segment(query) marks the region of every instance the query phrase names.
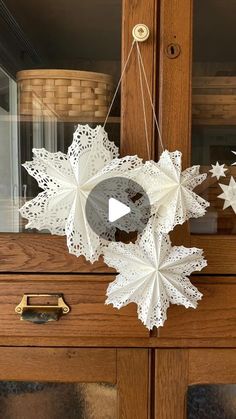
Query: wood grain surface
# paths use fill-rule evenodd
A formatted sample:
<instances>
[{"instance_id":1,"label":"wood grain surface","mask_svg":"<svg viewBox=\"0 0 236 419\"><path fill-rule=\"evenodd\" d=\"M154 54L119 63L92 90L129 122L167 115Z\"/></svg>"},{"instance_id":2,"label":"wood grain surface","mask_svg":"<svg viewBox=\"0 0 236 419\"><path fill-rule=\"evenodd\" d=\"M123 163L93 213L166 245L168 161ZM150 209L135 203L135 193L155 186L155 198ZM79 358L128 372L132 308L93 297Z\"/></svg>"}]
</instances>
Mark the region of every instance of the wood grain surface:
<instances>
[{"instance_id":1,"label":"wood grain surface","mask_svg":"<svg viewBox=\"0 0 236 419\"><path fill-rule=\"evenodd\" d=\"M236 274L236 235L195 235L191 234L191 245L203 249L206 260L207 258L208 265L204 268L203 273L225 275L229 274L234 275Z\"/></svg>"},{"instance_id":2,"label":"wood grain surface","mask_svg":"<svg viewBox=\"0 0 236 419\"><path fill-rule=\"evenodd\" d=\"M144 349L117 349L117 383L119 391L119 400L118 404L120 405L119 415L119 419L148 419L148 407L149 399L148 401L149 389L149 351Z\"/></svg>"},{"instance_id":3,"label":"wood grain surface","mask_svg":"<svg viewBox=\"0 0 236 419\"><path fill-rule=\"evenodd\" d=\"M127 70L124 75L124 79L122 85L121 110L121 153L123 156L136 154L143 159L148 159L148 153L145 135L145 128L138 68L136 49L134 48ZM123 0L122 44L122 62L124 66L126 60L133 40L132 33L133 27L138 23L144 23L150 28L150 36L148 40L140 44L140 48L147 76L148 83L155 102L156 60L156 50L158 42L156 28L157 25L156 12L158 0L149 0L148 3L144 0ZM145 98L149 148L152 156L154 156L153 116L151 106L145 88Z\"/></svg>"},{"instance_id":4,"label":"wood grain surface","mask_svg":"<svg viewBox=\"0 0 236 419\"><path fill-rule=\"evenodd\" d=\"M179 150L183 152L183 168L189 164L190 156L190 121L191 109L190 105L191 85L191 50L192 46L191 23L191 12L192 3L188 0L162 0L161 5L160 16L161 20L160 37L160 98L159 115L164 144L164 147L170 151ZM176 44L180 46L180 55L172 59L166 55L167 47L172 44Z\"/></svg>"},{"instance_id":5,"label":"wood grain surface","mask_svg":"<svg viewBox=\"0 0 236 419\"><path fill-rule=\"evenodd\" d=\"M160 349L155 351L156 367L156 376L155 383L156 381L155 400L155 419L184 419L185 417L184 413L186 408L185 403L185 395L188 382L188 349L168 349L164 350Z\"/></svg>"},{"instance_id":6,"label":"wood grain surface","mask_svg":"<svg viewBox=\"0 0 236 419\"><path fill-rule=\"evenodd\" d=\"M47 348L0 348L0 380L27 381L80 382L103 382L116 383L116 349L89 349Z\"/></svg>"},{"instance_id":7,"label":"wood grain surface","mask_svg":"<svg viewBox=\"0 0 236 419\"><path fill-rule=\"evenodd\" d=\"M207 384L230 384L236 382L236 349L203 349L197 350L192 348L189 352L189 383L194 384L204 383Z\"/></svg>"},{"instance_id":8,"label":"wood grain surface","mask_svg":"<svg viewBox=\"0 0 236 419\"><path fill-rule=\"evenodd\" d=\"M106 266L102 258L93 264L86 261L84 257L77 257L68 253L68 249L66 245L66 238L47 234L33 233L16 233L12 234L0 234L0 271L3 272L97 272L101 273L106 272L114 272L114 270Z\"/></svg>"},{"instance_id":9,"label":"wood grain surface","mask_svg":"<svg viewBox=\"0 0 236 419\"><path fill-rule=\"evenodd\" d=\"M186 309L181 306L172 305L168 310L168 318L163 328L160 329L159 337L164 338L170 337L176 339L180 338L184 339L186 338L195 339L197 344L198 339L207 338L212 340L212 344L216 338L224 338L226 342L232 338L236 338L236 305L235 301L236 287L236 277L210 277L192 276L191 281L199 290L203 295L202 299L199 303L197 309Z\"/></svg>"}]
</instances>

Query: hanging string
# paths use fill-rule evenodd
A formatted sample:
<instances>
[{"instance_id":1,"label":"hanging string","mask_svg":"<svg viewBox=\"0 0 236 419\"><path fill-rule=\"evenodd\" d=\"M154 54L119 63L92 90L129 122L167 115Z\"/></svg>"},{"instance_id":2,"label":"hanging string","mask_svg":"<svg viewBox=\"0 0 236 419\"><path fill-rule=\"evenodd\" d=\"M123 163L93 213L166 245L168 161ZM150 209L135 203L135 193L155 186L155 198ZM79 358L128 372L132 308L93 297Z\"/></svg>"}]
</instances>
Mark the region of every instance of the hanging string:
<instances>
[{"instance_id":1,"label":"hanging string","mask_svg":"<svg viewBox=\"0 0 236 419\"><path fill-rule=\"evenodd\" d=\"M152 159L151 158L150 147L148 135L147 119L146 115L146 111L144 93L143 82L141 65L140 58L140 57L137 49L137 56L139 72L140 86L142 102L143 111L144 119L145 134L147 150L148 160ZM138 44L136 41L136 46L137 48Z\"/></svg>"},{"instance_id":2,"label":"hanging string","mask_svg":"<svg viewBox=\"0 0 236 419\"><path fill-rule=\"evenodd\" d=\"M130 49L126 60L119 80L116 88L112 99L103 125L103 129L105 129L106 124L112 108L116 97L119 89L125 72L129 62L133 49L134 45L136 41L134 39L133 41Z\"/></svg>"},{"instance_id":3,"label":"hanging string","mask_svg":"<svg viewBox=\"0 0 236 419\"><path fill-rule=\"evenodd\" d=\"M164 151L163 141L161 133L155 110L155 107L153 102L151 93L148 82L147 77L147 76L144 65L140 49L138 42L136 42L137 50L140 60L140 62L142 69L147 90L149 98L153 113L153 115L155 122L159 138L160 143L162 148L162 151Z\"/></svg>"},{"instance_id":4,"label":"hanging string","mask_svg":"<svg viewBox=\"0 0 236 419\"><path fill-rule=\"evenodd\" d=\"M150 102L152 109L154 119L157 130L160 143L163 152L164 150L163 141L160 129L155 110L155 107L152 99L152 95L150 89L147 78L147 76L143 60L138 41L134 39L132 43L119 80L117 85L113 96L106 116L104 122L103 126L101 128L105 129L106 124L118 92L126 70L135 44L136 44L139 72L140 86L142 101L142 103L144 118L145 134L147 147L148 159L150 160L151 153L150 152L150 145L148 139L148 133L147 122L145 102L143 81L142 74L143 72L143 75Z\"/></svg>"}]
</instances>

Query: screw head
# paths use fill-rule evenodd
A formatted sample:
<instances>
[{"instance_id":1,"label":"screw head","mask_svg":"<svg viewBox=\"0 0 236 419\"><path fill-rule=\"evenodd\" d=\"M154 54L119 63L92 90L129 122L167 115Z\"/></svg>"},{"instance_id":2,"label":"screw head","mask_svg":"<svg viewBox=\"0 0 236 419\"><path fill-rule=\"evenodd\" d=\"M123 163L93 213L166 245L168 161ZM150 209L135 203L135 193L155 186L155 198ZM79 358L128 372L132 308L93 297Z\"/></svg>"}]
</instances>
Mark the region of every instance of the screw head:
<instances>
[{"instance_id":1,"label":"screw head","mask_svg":"<svg viewBox=\"0 0 236 419\"><path fill-rule=\"evenodd\" d=\"M22 311L21 307L16 307L15 311L18 313L21 313Z\"/></svg>"},{"instance_id":2,"label":"screw head","mask_svg":"<svg viewBox=\"0 0 236 419\"><path fill-rule=\"evenodd\" d=\"M64 307L63 309L63 313L68 313L69 312L69 308L68 307Z\"/></svg>"}]
</instances>

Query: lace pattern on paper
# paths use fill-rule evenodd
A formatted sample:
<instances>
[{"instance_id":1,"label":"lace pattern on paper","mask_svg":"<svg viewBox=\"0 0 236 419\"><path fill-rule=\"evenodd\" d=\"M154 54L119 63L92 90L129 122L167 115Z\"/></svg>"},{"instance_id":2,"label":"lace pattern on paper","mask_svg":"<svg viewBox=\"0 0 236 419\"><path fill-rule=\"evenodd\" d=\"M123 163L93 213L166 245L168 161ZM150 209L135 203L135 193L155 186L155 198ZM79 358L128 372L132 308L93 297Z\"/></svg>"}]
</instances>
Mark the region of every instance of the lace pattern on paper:
<instances>
[{"instance_id":1,"label":"lace pattern on paper","mask_svg":"<svg viewBox=\"0 0 236 419\"><path fill-rule=\"evenodd\" d=\"M192 272L201 270L206 264L202 254L202 250L197 248L186 248L182 246L172 246L168 235L158 234L154 229L154 224L150 221L145 230L139 237L136 244L110 243L108 247L104 251L104 259L106 263L116 269L119 273L115 281L110 284L107 291L107 297L106 304L112 304L115 308L120 308L132 302L138 304L138 317L145 324L148 329L152 329L154 326L158 327L163 325L167 317L167 309L171 303L181 305L188 307L196 308L197 302L202 296L195 286L192 285L188 277Z\"/></svg>"},{"instance_id":2,"label":"lace pattern on paper","mask_svg":"<svg viewBox=\"0 0 236 419\"><path fill-rule=\"evenodd\" d=\"M30 175L34 177L43 191L35 198L25 204L20 211L22 216L28 220L27 228L47 229L53 234L66 235L69 252L77 256L84 255L88 261L94 262L101 254L103 249L107 244L107 240L114 238L115 230L111 229L106 240L102 239L92 231L87 221L85 214L86 199L95 185L105 179L116 176L121 176L133 178L142 166L142 160L135 156L129 156L119 159L117 147L109 141L106 133L103 128L99 126L92 130L88 125L83 126L79 125L74 134L74 140L68 151L67 155L60 152L51 153L43 149L33 149L33 161L24 163L24 166Z\"/></svg>"},{"instance_id":3,"label":"lace pattern on paper","mask_svg":"<svg viewBox=\"0 0 236 419\"><path fill-rule=\"evenodd\" d=\"M181 165L182 153L178 151L170 152L166 150L162 154L158 162L150 161L146 162L143 169L144 175L139 179L140 183L147 192L152 206L152 214L155 220L156 229L162 233L169 233L178 224L182 224L190 218L196 218L204 215L209 203L192 191L194 188L205 180L206 174L199 174L199 166L193 166L181 172Z\"/></svg>"}]
</instances>

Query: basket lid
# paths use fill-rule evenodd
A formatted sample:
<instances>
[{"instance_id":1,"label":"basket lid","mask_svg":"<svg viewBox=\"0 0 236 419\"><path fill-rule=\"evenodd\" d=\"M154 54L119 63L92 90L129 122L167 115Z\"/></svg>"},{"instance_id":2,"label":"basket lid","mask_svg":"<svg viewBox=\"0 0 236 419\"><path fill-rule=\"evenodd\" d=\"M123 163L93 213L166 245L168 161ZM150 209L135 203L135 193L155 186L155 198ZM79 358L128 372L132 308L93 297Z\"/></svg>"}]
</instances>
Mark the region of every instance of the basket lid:
<instances>
[{"instance_id":1,"label":"basket lid","mask_svg":"<svg viewBox=\"0 0 236 419\"><path fill-rule=\"evenodd\" d=\"M25 79L29 79L42 78L47 79L51 78L58 79L70 79L91 80L101 82L112 83L114 78L110 75L103 73L91 72L87 71L71 70L47 69L36 69L32 70L24 70L17 72L16 76L17 82Z\"/></svg>"}]
</instances>

